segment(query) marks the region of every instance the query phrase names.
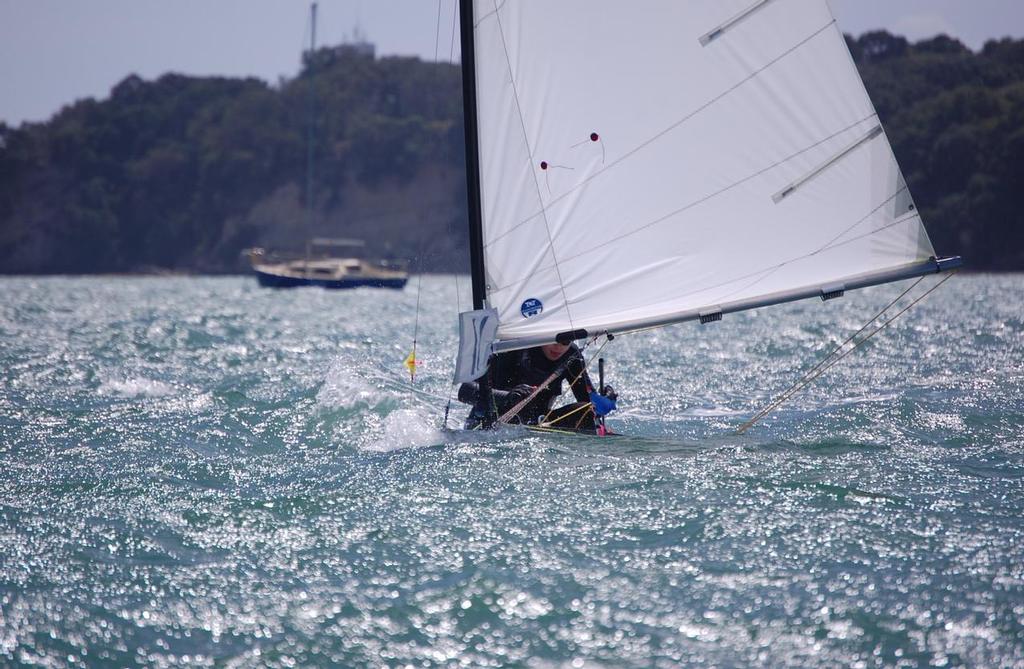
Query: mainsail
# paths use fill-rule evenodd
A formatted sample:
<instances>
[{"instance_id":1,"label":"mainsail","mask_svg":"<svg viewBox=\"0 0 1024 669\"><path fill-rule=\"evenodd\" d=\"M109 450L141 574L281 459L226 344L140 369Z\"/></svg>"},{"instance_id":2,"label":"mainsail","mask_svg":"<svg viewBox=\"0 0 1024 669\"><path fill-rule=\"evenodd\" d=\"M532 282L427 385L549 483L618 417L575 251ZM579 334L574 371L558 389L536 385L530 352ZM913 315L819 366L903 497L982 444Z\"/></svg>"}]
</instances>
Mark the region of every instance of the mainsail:
<instances>
[{"instance_id":1,"label":"mainsail","mask_svg":"<svg viewBox=\"0 0 1024 669\"><path fill-rule=\"evenodd\" d=\"M497 350L519 348L590 333L631 331L691 319L714 320L723 313L817 295L828 297L859 287L941 270L938 261L888 141L826 0L649 0L631 4L620 0L463 0L470 3L472 31L463 26L464 60L470 59L474 103L479 179L478 261L486 304L498 312Z\"/></svg>"}]
</instances>

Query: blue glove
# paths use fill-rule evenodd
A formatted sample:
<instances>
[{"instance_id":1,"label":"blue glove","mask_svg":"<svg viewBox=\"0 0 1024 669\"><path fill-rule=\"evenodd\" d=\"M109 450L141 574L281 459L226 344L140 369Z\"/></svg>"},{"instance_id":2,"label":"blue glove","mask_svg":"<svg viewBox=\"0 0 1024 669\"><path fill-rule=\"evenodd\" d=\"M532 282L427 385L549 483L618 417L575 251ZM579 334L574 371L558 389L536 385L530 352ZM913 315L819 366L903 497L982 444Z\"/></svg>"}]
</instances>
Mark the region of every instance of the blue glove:
<instances>
[{"instance_id":1,"label":"blue glove","mask_svg":"<svg viewBox=\"0 0 1024 669\"><path fill-rule=\"evenodd\" d=\"M601 395L595 391L590 391L590 400L594 408L595 414L600 417L606 416L609 413L617 408L616 404L616 400L611 397Z\"/></svg>"}]
</instances>

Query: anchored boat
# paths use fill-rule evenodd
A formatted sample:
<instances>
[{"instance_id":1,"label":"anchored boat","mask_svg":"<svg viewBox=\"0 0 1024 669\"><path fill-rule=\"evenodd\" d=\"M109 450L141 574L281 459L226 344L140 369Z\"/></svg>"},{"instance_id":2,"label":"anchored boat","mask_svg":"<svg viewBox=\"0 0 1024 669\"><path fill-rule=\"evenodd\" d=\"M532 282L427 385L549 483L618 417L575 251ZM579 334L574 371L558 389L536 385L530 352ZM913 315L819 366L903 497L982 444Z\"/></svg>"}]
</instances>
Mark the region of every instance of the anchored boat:
<instances>
[{"instance_id":1,"label":"anchored boat","mask_svg":"<svg viewBox=\"0 0 1024 669\"><path fill-rule=\"evenodd\" d=\"M248 254L252 268L262 287L285 288L305 286L317 286L334 289L369 287L400 289L407 285L408 273L396 264L383 261L372 262L358 257L340 257L320 252L325 248L335 248L341 246L362 246L362 242L351 240L337 240L318 238L311 240L305 257L294 259L274 259L261 248L249 249Z\"/></svg>"},{"instance_id":2,"label":"anchored boat","mask_svg":"<svg viewBox=\"0 0 1024 669\"><path fill-rule=\"evenodd\" d=\"M401 289L407 284L408 274L400 264L384 261L372 261L359 257L340 257L331 253L332 249L365 247L363 240L312 238L307 240L304 257L298 258L283 258L272 255L262 248L254 248L244 251L261 286L279 288L314 286L335 289L370 287ZM307 81L309 86L305 215L305 228L307 239L313 230L314 204L314 154L316 145L314 139L316 96L314 69L316 41L317 3L310 5L310 37Z\"/></svg>"}]
</instances>

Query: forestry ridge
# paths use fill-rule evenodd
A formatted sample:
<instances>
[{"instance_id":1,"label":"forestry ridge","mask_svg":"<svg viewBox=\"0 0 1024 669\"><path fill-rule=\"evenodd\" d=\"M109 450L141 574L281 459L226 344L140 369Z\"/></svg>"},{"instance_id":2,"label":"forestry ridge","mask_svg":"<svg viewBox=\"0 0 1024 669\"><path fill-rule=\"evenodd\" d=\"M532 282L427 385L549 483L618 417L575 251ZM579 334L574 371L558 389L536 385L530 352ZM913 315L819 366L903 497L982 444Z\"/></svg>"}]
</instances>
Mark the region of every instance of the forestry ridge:
<instances>
[{"instance_id":1,"label":"forestry ridge","mask_svg":"<svg viewBox=\"0 0 1024 669\"><path fill-rule=\"evenodd\" d=\"M244 268L239 251L250 246L298 250L306 241L305 202L308 138L313 137L313 236L365 238L369 255L413 259L411 270L462 271L468 266L460 73L458 66L396 57L380 58L345 46L319 49L306 57L301 75L272 85L257 79L201 78L168 73L152 82L128 75L104 100L84 99L61 110L47 122L0 128L0 266L2 273L235 272ZM847 39L939 254L961 254L973 270L1024 270L1024 40L991 41L979 53L946 36L913 43L882 31Z\"/></svg>"}]
</instances>

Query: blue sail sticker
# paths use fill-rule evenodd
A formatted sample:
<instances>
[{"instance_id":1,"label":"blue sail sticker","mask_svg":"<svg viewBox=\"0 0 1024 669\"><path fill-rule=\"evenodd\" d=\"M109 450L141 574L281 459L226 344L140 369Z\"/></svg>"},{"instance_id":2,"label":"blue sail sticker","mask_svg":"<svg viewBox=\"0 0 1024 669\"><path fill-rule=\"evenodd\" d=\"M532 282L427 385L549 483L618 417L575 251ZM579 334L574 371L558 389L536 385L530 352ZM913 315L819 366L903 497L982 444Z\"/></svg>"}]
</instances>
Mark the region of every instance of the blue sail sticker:
<instances>
[{"instance_id":1,"label":"blue sail sticker","mask_svg":"<svg viewBox=\"0 0 1024 669\"><path fill-rule=\"evenodd\" d=\"M535 298L529 298L522 303L521 308L521 312L524 318L530 318L541 314L543 310L543 305L541 301Z\"/></svg>"}]
</instances>

